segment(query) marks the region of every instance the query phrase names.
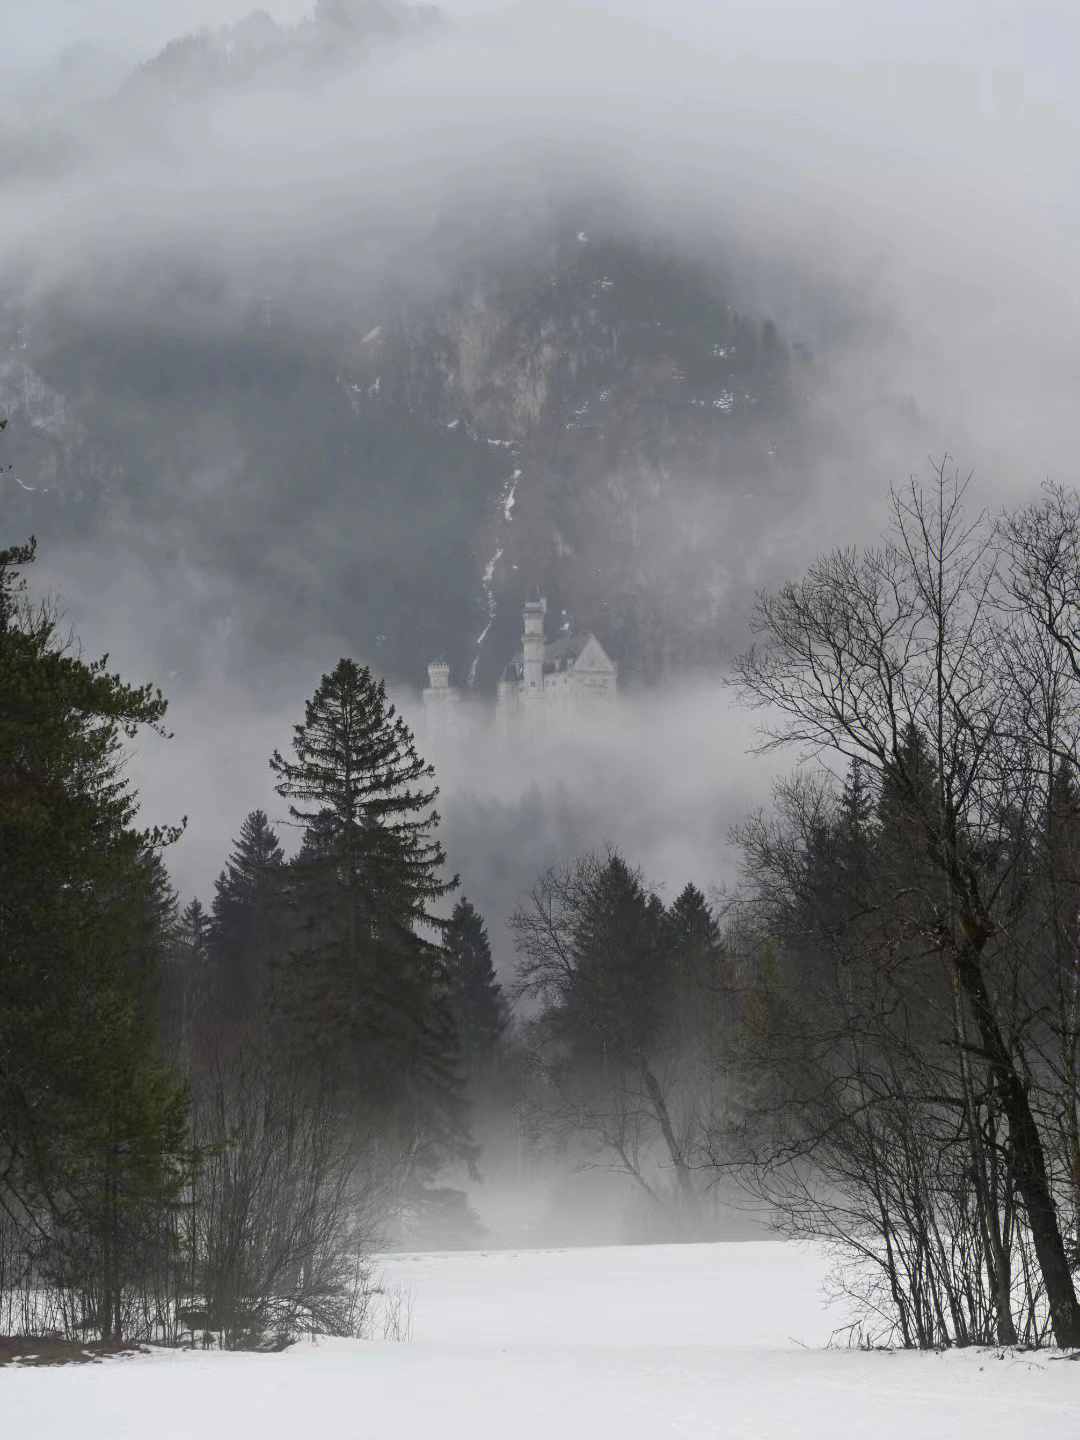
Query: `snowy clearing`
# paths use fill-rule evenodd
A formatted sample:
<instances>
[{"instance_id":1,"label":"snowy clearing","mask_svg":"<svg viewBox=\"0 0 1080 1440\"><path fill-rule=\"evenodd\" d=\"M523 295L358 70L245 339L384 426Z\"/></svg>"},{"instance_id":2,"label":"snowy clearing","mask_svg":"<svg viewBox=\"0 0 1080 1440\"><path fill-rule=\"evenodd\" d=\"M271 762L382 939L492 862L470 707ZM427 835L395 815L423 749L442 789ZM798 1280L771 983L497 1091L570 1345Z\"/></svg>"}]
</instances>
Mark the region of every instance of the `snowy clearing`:
<instances>
[{"instance_id":1,"label":"snowy clearing","mask_svg":"<svg viewBox=\"0 0 1080 1440\"><path fill-rule=\"evenodd\" d=\"M242 1440L249 1436L267 1440L541 1440L665 1440L684 1437L922 1440L1038 1436L1040 1440L1073 1440L1080 1431L1080 1362L988 1350L923 1354L821 1349L840 1318L821 1301L822 1258L814 1253L778 1243L727 1244L392 1256L383 1263L388 1283L407 1287L412 1299L412 1339L408 1343L332 1341L300 1345L280 1355L171 1352L54 1368L10 1367L0 1371L0 1405L4 1433L22 1439Z\"/></svg>"}]
</instances>

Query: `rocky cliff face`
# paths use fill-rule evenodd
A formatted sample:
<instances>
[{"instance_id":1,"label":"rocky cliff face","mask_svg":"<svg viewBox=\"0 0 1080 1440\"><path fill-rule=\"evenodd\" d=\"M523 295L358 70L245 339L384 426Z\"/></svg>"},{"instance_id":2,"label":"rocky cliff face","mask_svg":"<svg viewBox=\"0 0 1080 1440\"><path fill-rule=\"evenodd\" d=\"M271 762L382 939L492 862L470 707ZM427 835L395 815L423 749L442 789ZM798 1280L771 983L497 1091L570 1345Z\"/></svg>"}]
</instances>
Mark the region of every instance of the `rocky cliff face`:
<instances>
[{"instance_id":1,"label":"rocky cliff face","mask_svg":"<svg viewBox=\"0 0 1080 1440\"><path fill-rule=\"evenodd\" d=\"M755 506L766 512L783 499L776 456L795 418L791 357L773 327L741 316L704 277L657 254L564 225L542 252L514 265L476 270L404 326L369 332L351 352L350 393L358 417L401 412L446 431L451 443L494 462L469 544L484 602L476 634L485 636L471 656L461 637L447 637L453 652L485 687L517 633L522 593L535 584L546 590L556 618L564 609L575 626L599 629L628 677L649 682L682 667L715 663L742 629L747 555L755 550Z\"/></svg>"},{"instance_id":2,"label":"rocky cliff face","mask_svg":"<svg viewBox=\"0 0 1080 1440\"><path fill-rule=\"evenodd\" d=\"M288 604L279 644L303 645L306 625L332 626L391 674L418 679L432 651L446 650L457 672L485 690L518 634L522 594L536 584L546 591L553 618L598 631L629 681L652 682L680 669L716 663L741 633L753 555L787 499L778 458L798 418L792 357L772 326L743 317L704 279L657 254L567 226L527 259L472 267L436 297L331 335L261 313L257 301L228 333L87 322L54 305L9 322L0 385L18 488L9 487L6 530L36 529L44 546L122 532L131 550L241 584L236 603L263 617L250 637L253 653L273 645L274 591Z\"/></svg>"}]
</instances>

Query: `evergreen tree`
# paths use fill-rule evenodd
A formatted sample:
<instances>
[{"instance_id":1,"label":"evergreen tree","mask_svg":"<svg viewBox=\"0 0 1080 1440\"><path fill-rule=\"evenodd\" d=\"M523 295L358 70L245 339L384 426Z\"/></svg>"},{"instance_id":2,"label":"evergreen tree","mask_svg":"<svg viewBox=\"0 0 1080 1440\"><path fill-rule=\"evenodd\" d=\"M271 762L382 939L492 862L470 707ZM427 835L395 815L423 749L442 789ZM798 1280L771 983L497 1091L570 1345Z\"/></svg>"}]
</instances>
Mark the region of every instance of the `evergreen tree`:
<instances>
[{"instance_id":1,"label":"evergreen tree","mask_svg":"<svg viewBox=\"0 0 1080 1440\"><path fill-rule=\"evenodd\" d=\"M903 855L907 864L917 863L923 869L922 856L928 839L938 828L938 777L924 736L913 722L909 722L892 754L882 765L878 815L884 841L897 856Z\"/></svg>"},{"instance_id":2,"label":"evergreen tree","mask_svg":"<svg viewBox=\"0 0 1080 1440\"><path fill-rule=\"evenodd\" d=\"M667 943L673 953L668 965L671 975L669 987L673 1003L680 1006L698 1007L719 992L722 982L723 953L719 926L702 892L693 883L687 883L668 911Z\"/></svg>"},{"instance_id":3,"label":"evergreen tree","mask_svg":"<svg viewBox=\"0 0 1080 1440\"><path fill-rule=\"evenodd\" d=\"M216 1035L216 1048L223 1059L258 1034L279 924L284 858L281 845L264 812L258 808L245 818L233 850L215 885L214 907L205 940L208 969L207 994Z\"/></svg>"},{"instance_id":4,"label":"evergreen tree","mask_svg":"<svg viewBox=\"0 0 1080 1440\"><path fill-rule=\"evenodd\" d=\"M684 1199L693 1189L681 1102L679 1065L670 1062L679 1045L677 988L680 944L689 952L699 941L716 937L702 896L691 888L676 902L674 919L621 856L611 851L604 857L585 853L563 870L549 869L540 875L527 904L510 918L519 957L517 993L540 999L548 1008L528 1026L527 1037L543 1084L543 1123L611 1155L647 1190L653 1189L642 1170L657 1143L662 1144Z\"/></svg>"},{"instance_id":5,"label":"evergreen tree","mask_svg":"<svg viewBox=\"0 0 1080 1440\"><path fill-rule=\"evenodd\" d=\"M278 793L290 800L290 814L306 831L301 851L290 870L291 952L279 990L278 1009L301 1048L342 1069L342 1080L366 1105L414 1133L423 1130L436 1150L456 1143L461 1127L456 1038L447 1003L444 951L436 938L446 926L433 907L458 884L442 877L444 854L436 837L434 770L417 755L411 733L387 700L383 683L352 661L345 658L321 681L293 735L294 759L272 756Z\"/></svg>"},{"instance_id":6,"label":"evergreen tree","mask_svg":"<svg viewBox=\"0 0 1080 1440\"><path fill-rule=\"evenodd\" d=\"M162 981L161 1024L168 1051L189 1078L193 1073L195 1053L199 1050L201 1033L209 1007L206 996L207 980L207 953L209 920L198 897L194 897L179 915L171 917Z\"/></svg>"},{"instance_id":7,"label":"evergreen tree","mask_svg":"<svg viewBox=\"0 0 1080 1440\"><path fill-rule=\"evenodd\" d=\"M719 926L702 892L688 882L668 911L668 942L670 949L668 995L665 1007L668 1015L667 1044L685 1047L693 1044L704 1045L715 1058L725 1019L728 982Z\"/></svg>"},{"instance_id":8,"label":"evergreen tree","mask_svg":"<svg viewBox=\"0 0 1080 1440\"><path fill-rule=\"evenodd\" d=\"M717 950L720 944L720 929L702 892L694 885L688 882L671 907L670 913L672 940L678 948L700 948L704 950Z\"/></svg>"},{"instance_id":9,"label":"evergreen tree","mask_svg":"<svg viewBox=\"0 0 1080 1440\"><path fill-rule=\"evenodd\" d=\"M577 926L574 941L574 977L570 1000L571 1018L579 1045L605 1058L625 1062L647 1052L658 1029L667 985L666 916L659 898L646 892L639 876L614 852L600 871Z\"/></svg>"},{"instance_id":10,"label":"evergreen tree","mask_svg":"<svg viewBox=\"0 0 1080 1440\"><path fill-rule=\"evenodd\" d=\"M468 900L463 897L457 902L445 934L448 980L448 999L457 1030L465 1072L474 1079L483 1074L490 1078L492 1065L508 1022L508 1004L494 969L487 931L480 916Z\"/></svg>"},{"instance_id":11,"label":"evergreen tree","mask_svg":"<svg viewBox=\"0 0 1080 1440\"><path fill-rule=\"evenodd\" d=\"M194 897L181 913L179 923L182 942L194 964L201 965L206 964L209 930L209 919L198 897Z\"/></svg>"},{"instance_id":12,"label":"evergreen tree","mask_svg":"<svg viewBox=\"0 0 1080 1440\"><path fill-rule=\"evenodd\" d=\"M572 1008L578 1010L577 1043L581 1059L591 1053L602 1083L616 1096L616 1111L647 1108L660 1135L683 1193L692 1189L692 1179L671 1111L672 1097L659 1075L671 1027L675 973L670 918L658 896L646 890L639 875L615 852L598 873L574 939L575 980L571 991ZM581 1021L588 1027L583 1037Z\"/></svg>"},{"instance_id":13,"label":"evergreen tree","mask_svg":"<svg viewBox=\"0 0 1080 1440\"><path fill-rule=\"evenodd\" d=\"M926 937L949 911L951 887L943 879L937 857L942 831L942 796L938 772L924 735L915 724L909 722L893 754L882 767L876 826L873 830L873 907L879 911L878 938L891 950L890 973L893 986L903 997L911 1023L927 1045L950 1033L956 1022L954 980L940 952L927 957ZM980 864L989 859L984 849L967 831L962 817L956 817L956 835Z\"/></svg>"},{"instance_id":14,"label":"evergreen tree","mask_svg":"<svg viewBox=\"0 0 1080 1440\"><path fill-rule=\"evenodd\" d=\"M156 850L171 834L135 829L135 799L121 777L122 740L144 725L160 730L166 706L159 692L127 686L105 670L106 659L87 664L59 639L48 609L29 607L16 572L33 559L33 542L0 552L0 1019L0 1199L40 1235L49 1236L42 1258L62 1284L79 1288L104 1339L120 1338L122 1290L130 1277L133 1237L160 1203L175 1196L183 1178L187 1097L161 1065L156 994L166 919L172 902Z\"/></svg>"},{"instance_id":15,"label":"evergreen tree","mask_svg":"<svg viewBox=\"0 0 1080 1440\"><path fill-rule=\"evenodd\" d=\"M872 855L874 832L874 799L867 781L864 765L857 758L851 762L840 797L838 813L835 821L837 862L840 873L837 879L851 902L857 907L868 882L873 863Z\"/></svg>"},{"instance_id":16,"label":"evergreen tree","mask_svg":"<svg viewBox=\"0 0 1080 1440\"><path fill-rule=\"evenodd\" d=\"M1040 1018L1040 1040L1045 1054L1056 1056L1049 1079L1051 1124L1059 1131L1067 1205L1062 1206L1063 1226L1074 1262L1080 1259L1080 1003L1080 785L1069 762L1062 758L1052 772L1044 812L1032 846L1030 888L1034 898L1024 947L1027 956L1025 1000Z\"/></svg>"}]
</instances>

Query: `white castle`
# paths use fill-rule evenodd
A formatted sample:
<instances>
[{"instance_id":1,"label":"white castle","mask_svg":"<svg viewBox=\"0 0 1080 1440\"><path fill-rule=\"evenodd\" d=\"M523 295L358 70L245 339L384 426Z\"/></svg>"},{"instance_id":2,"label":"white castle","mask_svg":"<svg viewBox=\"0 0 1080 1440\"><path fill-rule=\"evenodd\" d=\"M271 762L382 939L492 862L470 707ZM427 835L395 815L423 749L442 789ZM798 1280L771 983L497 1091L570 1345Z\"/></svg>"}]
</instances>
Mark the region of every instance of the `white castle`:
<instances>
[{"instance_id":1,"label":"white castle","mask_svg":"<svg viewBox=\"0 0 1080 1440\"><path fill-rule=\"evenodd\" d=\"M504 667L497 684L496 726L505 735L522 726L529 728L551 721L572 721L582 714L612 705L616 697L616 666L592 633L580 637L565 630L549 643L544 636L544 623L547 607L545 597L535 594L524 603L522 647ZM429 734L450 734L461 728L460 693L449 684L449 665L441 658L428 665L429 684L423 694Z\"/></svg>"}]
</instances>

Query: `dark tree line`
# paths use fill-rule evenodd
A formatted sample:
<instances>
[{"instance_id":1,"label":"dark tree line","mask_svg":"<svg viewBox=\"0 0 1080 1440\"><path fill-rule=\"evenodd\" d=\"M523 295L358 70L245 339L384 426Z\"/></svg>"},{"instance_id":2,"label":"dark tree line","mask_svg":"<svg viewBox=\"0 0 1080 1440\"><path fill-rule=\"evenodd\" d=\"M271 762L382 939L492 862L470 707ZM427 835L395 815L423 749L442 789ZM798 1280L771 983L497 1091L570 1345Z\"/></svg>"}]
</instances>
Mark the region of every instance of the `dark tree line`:
<instances>
[{"instance_id":1,"label":"dark tree line","mask_svg":"<svg viewBox=\"0 0 1080 1440\"><path fill-rule=\"evenodd\" d=\"M490 1059L507 1019L481 920L464 900L447 919L439 906L455 888L437 838L433 776L379 682L352 661L343 660L322 681L295 730L291 757L275 752L270 764L300 842L289 860L264 811L248 815L216 887L209 916L194 901L181 918L172 974L171 1044L197 1075L194 1135L207 1154L194 1187L207 1193L190 1288L200 1299L200 1323L229 1337L272 1322L343 1328L360 1300L350 1255L369 1248L378 1229L457 1204L461 1224L464 1197L434 1184L442 1165L476 1157L468 1112L475 1067Z\"/></svg>"},{"instance_id":2,"label":"dark tree line","mask_svg":"<svg viewBox=\"0 0 1080 1440\"><path fill-rule=\"evenodd\" d=\"M738 835L746 861L741 940L761 995L755 1059L760 1102L741 1127L748 1175L799 1232L828 1235L868 1262L857 1282L908 1344L1034 1340L1048 1332L1059 1345L1080 1345L1078 1300L1076 1010L1080 977L1077 754L1080 665L1080 511L1076 497L1050 489L1042 502L996 522L963 516L963 486L942 467L929 494L916 484L894 497L893 528L880 549L838 552L812 566L803 580L760 598L754 622L762 641L737 666L743 696L768 710L769 744L795 744L808 756L797 781L781 787L774 817L752 820ZM828 762L848 767L842 787L833 781Z\"/></svg>"},{"instance_id":3,"label":"dark tree line","mask_svg":"<svg viewBox=\"0 0 1080 1440\"><path fill-rule=\"evenodd\" d=\"M730 1033L730 977L717 923L701 891L688 884L669 909L618 853L586 853L564 868L549 869L540 876L526 904L511 917L518 953L517 995L541 1003L527 1030L535 1067L531 1109L541 1132L559 1145L583 1148L586 1163L621 1170L655 1201L677 1194L684 1207L700 1192L700 1152L705 1116L715 1110L714 1082L719 1073L719 1050Z\"/></svg>"},{"instance_id":4,"label":"dark tree line","mask_svg":"<svg viewBox=\"0 0 1080 1440\"><path fill-rule=\"evenodd\" d=\"M887 1334L906 1344L1080 1342L1080 498L1060 489L1000 520L964 518L964 487L942 467L933 486L893 495L893 527L879 548L830 554L798 581L760 597L753 621L761 641L735 667L743 700L765 712L765 744L794 746L800 770L736 833L742 881L718 910L690 883L670 903L618 852L588 853L544 872L512 918L523 1018L513 1025L482 916L457 891L438 840L435 779L375 676L347 658L324 676L271 775L290 816L280 836L262 809L245 818L209 902L176 906L161 854L177 831L142 832L121 768L126 740L143 727L163 732L165 701L87 661L19 582L33 546L0 551L0 1300L5 1325L101 1336L203 1334L229 1346L278 1343L304 1330L357 1331L369 1306L366 1262L381 1226L478 1238L463 1193L439 1182L455 1163L479 1180L488 1162L476 1136L523 1151L524 1137L609 1170L692 1234L734 1183L769 1207L781 1229L838 1245L864 1335Z\"/></svg>"},{"instance_id":5,"label":"dark tree line","mask_svg":"<svg viewBox=\"0 0 1080 1440\"><path fill-rule=\"evenodd\" d=\"M534 1061L531 1106L538 1130L631 1177L646 1191L691 1196L735 1181L789 1233L832 1241L845 1257L838 1281L856 1301L860 1334L896 1337L904 1344L1080 1342L1080 847L1080 497L1051 487L1039 503L1000 518L964 518L964 486L942 466L932 486L894 494L892 529L878 549L836 552L812 566L803 580L761 597L753 620L761 641L735 667L742 698L766 712L765 746L790 745L801 754L797 777L778 786L774 805L733 832L744 874L717 918L691 887L669 909L620 855L590 855L544 873L513 921L519 955L518 993L540 1007L525 1026Z\"/></svg>"},{"instance_id":6,"label":"dark tree line","mask_svg":"<svg viewBox=\"0 0 1080 1440\"><path fill-rule=\"evenodd\" d=\"M123 739L142 727L161 728L166 706L159 693L130 687L106 670L106 660L86 663L45 606L31 606L18 575L34 555L33 542L0 554L0 1299L46 1287L55 1299L54 1322L116 1341L129 1324L126 1307L141 1260L156 1265L168 1248L168 1221L190 1171L187 1091L161 1060L154 1004L170 896L158 852L170 835L137 830L134 799L122 778Z\"/></svg>"},{"instance_id":7,"label":"dark tree line","mask_svg":"<svg viewBox=\"0 0 1080 1440\"><path fill-rule=\"evenodd\" d=\"M291 755L269 761L300 838L291 860L262 810L248 815L217 883L209 914L193 899L179 914L160 853L180 831L139 831L135 797L121 775L125 741L143 726L164 733L161 693L129 687L62 637L47 606L32 606L18 576L33 557L33 544L0 552L0 1302L6 1327L117 1341L129 1336L202 1334L228 1346L277 1343L304 1329L356 1331L369 1303L366 1260L381 1225L421 1203L445 1161L476 1156L469 1125L470 1076L491 1063L508 1018L481 920L465 901L447 919L439 907L455 888L438 841L432 774L375 678L348 659L324 677L295 730Z\"/></svg>"}]
</instances>

